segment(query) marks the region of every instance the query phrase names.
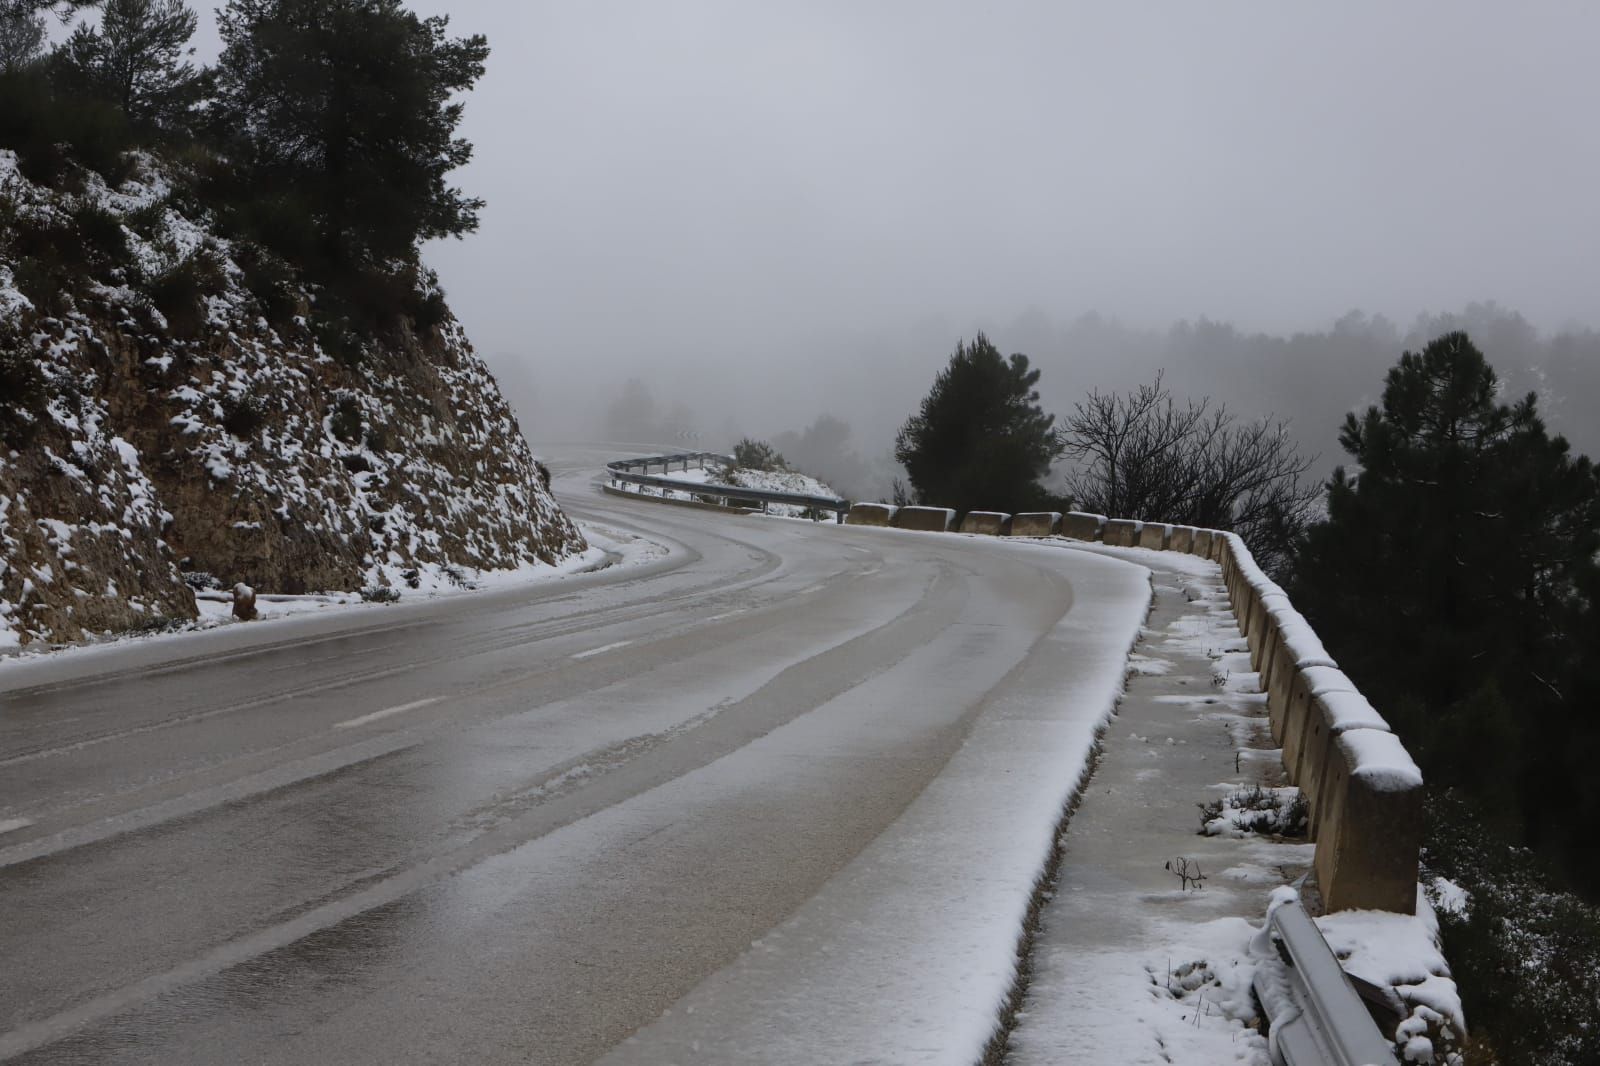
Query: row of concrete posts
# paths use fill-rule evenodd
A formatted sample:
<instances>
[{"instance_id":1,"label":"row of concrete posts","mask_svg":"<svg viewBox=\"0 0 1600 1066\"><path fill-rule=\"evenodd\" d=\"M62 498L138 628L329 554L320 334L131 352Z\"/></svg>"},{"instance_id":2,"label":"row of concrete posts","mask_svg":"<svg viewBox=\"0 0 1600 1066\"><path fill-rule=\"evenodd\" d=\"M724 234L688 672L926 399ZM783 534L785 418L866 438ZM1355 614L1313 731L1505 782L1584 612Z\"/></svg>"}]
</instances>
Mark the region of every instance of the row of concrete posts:
<instances>
[{"instance_id":1,"label":"row of concrete posts","mask_svg":"<svg viewBox=\"0 0 1600 1066\"><path fill-rule=\"evenodd\" d=\"M1114 546L1191 553L1220 564L1234 613L1265 692L1274 740L1282 746L1285 772L1309 802L1316 882L1325 910L1371 909L1410 914L1415 910L1423 811L1422 775L1397 737L1330 657L1305 619L1294 610L1286 594L1257 567L1242 539L1235 534L1194 527L1118 519L1093 514L968 512L954 531L956 511L944 508L865 503L852 506L845 524L1012 537L1064 537Z\"/></svg>"}]
</instances>

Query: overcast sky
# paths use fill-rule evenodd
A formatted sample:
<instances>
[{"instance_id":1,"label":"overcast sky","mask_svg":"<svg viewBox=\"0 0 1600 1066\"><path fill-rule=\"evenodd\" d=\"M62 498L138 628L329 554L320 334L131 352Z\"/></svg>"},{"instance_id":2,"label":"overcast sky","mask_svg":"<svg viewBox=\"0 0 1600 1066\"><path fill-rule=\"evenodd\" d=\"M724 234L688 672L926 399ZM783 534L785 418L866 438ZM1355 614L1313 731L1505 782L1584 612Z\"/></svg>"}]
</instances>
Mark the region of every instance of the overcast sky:
<instances>
[{"instance_id":1,"label":"overcast sky","mask_svg":"<svg viewBox=\"0 0 1600 1066\"><path fill-rule=\"evenodd\" d=\"M1575 3L1210 3L660 2L413 0L417 11L450 14L453 33L485 32L494 51L463 125L477 152L458 184L489 201L478 235L427 250L480 349L521 356L537 369L588 367L608 382L635 366L667 365L677 372L742 374L740 358L766 352L793 359L837 336L960 333L1034 309L1065 320L1090 309L1149 326L1207 314L1254 330L1323 327L1352 307L1400 319L1493 298L1543 326L1595 322L1600 280L1600 141L1595 124L1600 4Z\"/></svg>"}]
</instances>

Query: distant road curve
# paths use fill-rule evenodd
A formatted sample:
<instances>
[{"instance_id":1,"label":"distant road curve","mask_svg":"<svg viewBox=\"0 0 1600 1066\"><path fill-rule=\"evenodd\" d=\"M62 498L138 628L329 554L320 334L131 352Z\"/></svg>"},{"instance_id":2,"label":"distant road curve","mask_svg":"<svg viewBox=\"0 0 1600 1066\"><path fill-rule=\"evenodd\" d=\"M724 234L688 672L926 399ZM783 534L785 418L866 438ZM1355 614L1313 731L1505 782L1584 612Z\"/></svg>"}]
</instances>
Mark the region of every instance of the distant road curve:
<instances>
[{"instance_id":1,"label":"distant road curve","mask_svg":"<svg viewBox=\"0 0 1600 1066\"><path fill-rule=\"evenodd\" d=\"M23 1062L470 1063L972 1061L1008 982L1019 912L1149 600L1142 568L1061 548L683 510L602 496L596 485L611 447L548 449L559 499L576 517L648 536L668 549L657 561L519 589L133 645L0 672L0 1057Z\"/></svg>"}]
</instances>

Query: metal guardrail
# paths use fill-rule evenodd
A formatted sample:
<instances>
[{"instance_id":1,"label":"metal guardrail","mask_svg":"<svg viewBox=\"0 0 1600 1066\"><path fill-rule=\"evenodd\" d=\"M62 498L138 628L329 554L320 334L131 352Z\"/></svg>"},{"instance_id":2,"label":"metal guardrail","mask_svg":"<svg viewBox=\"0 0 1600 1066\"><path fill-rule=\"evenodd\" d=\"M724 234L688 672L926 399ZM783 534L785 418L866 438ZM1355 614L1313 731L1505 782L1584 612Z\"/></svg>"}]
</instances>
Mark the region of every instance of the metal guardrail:
<instances>
[{"instance_id":1,"label":"metal guardrail","mask_svg":"<svg viewBox=\"0 0 1600 1066\"><path fill-rule=\"evenodd\" d=\"M611 461L607 466L608 476L614 481L673 490L704 498L727 501L748 501L762 505L763 509L770 504L782 504L801 507L814 512L832 512L841 523L850 506L850 501L836 497L751 488L712 482L687 482L666 476L675 466L686 472L692 463L703 470L709 461L721 465L734 465L733 457L711 452L691 452ZM659 464L662 475L652 475L649 470ZM634 473L635 468L642 469L643 473Z\"/></svg>"},{"instance_id":2,"label":"metal guardrail","mask_svg":"<svg viewBox=\"0 0 1600 1066\"><path fill-rule=\"evenodd\" d=\"M1269 918L1267 932L1279 958L1264 960L1258 967L1253 987L1269 1020L1269 1038L1273 1062L1279 1066L1399 1066L1391 1044L1383 1036L1324 937L1298 900L1275 905Z\"/></svg>"}]
</instances>

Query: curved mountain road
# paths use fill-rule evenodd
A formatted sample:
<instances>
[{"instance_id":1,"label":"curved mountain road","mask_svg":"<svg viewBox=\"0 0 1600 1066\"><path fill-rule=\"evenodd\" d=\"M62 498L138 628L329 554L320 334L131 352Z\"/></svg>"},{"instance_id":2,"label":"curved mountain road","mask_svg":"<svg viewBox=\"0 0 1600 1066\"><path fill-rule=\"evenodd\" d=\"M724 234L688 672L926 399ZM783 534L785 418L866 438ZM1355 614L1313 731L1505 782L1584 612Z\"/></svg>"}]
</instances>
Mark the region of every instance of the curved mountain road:
<instances>
[{"instance_id":1,"label":"curved mountain road","mask_svg":"<svg viewBox=\"0 0 1600 1066\"><path fill-rule=\"evenodd\" d=\"M727 515L602 497L594 476L612 450L571 447L555 458L558 496L575 516L664 544L655 560L517 589L248 626L0 666L0 1059L28 1062L470 1063L972 1061L1008 983L1021 907L1148 603L1147 572L1124 562L1061 548Z\"/></svg>"}]
</instances>

